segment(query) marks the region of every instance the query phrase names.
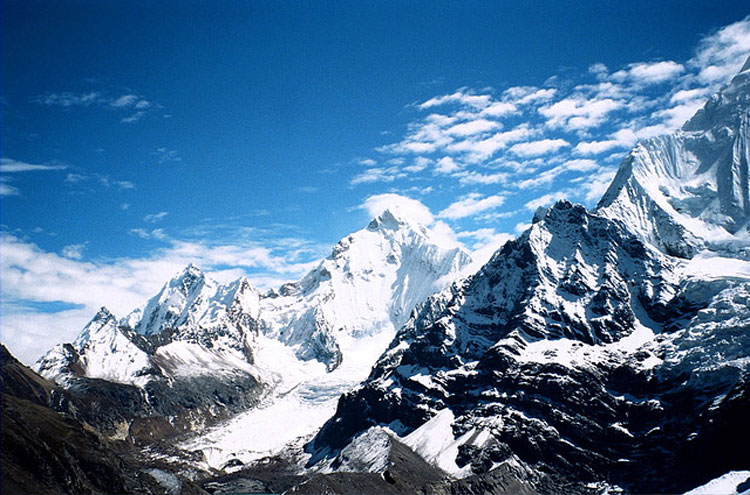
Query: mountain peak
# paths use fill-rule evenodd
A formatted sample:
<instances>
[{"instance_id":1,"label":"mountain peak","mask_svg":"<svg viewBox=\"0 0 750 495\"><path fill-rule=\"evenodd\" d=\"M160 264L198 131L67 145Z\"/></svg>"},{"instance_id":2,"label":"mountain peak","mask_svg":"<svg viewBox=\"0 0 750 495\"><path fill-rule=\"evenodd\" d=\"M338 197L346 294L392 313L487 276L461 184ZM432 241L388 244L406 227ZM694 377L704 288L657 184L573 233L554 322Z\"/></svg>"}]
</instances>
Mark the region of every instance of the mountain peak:
<instances>
[{"instance_id":1,"label":"mountain peak","mask_svg":"<svg viewBox=\"0 0 750 495\"><path fill-rule=\"evenodd\" d=\"M712 96L680 130L671 135L651 138L639 143L623 161L615 178L597 206L597 213L625 222L644 239L671 255L689 258L702 249L733 253L749 257L747 231L750 221L750 175L748 171L750 150L750 59L728 85Z\"/></svg>"},{"instance_id":2,"label":"mountain peak","mask_svg":"<svg viewBox=\"0 0 750 495\"><path fill-rule=\"evenodd\" d=\"M174 287L187 292L197 286L204 284L206 280L205 274L199 267L192 263L190 263L177 275L168 283L169 287Z\"/></svg>"},{"instance_id":3,"label":"mountain peak","mask_svg":"<svg viewBox=\"0 0 750 495\"><path fill-rule=\"evenodd\" d=\"M395 230L407 225L418 225L418 223L410 219L401 212L396 209L388 208L370 222L368 226L368 230L383 230L381 229Z\"/></svg>"},{"instance_id":4,"label":"mountain peak","mask_svg":"<svg viewBox=\"0 0 750 495\"><path fill-rule=\"evenodd\" d=\"M750 57L749 55L740 71L740 73L745 72L750 70Z\"/></svg>"},{"instance_id":5,"label":"mountain peak","mask_svg":"<svg viewBox=\"0 0 750 495\"><path fill-rule=\"evenodd\" d=\"M92 321L103 321L112 318L114 318L114 316L105 306L101 306L99 310L94 317Z\"/></svg>"},{"instance_id":6,"label":"mountain peak","mask_svg":"<svg viewBox=\"0 0 750 495\"><path fill-rule=\"evenodd\" d=\"M111 333L116 327L117 322L115 317L106 307L102 306L96 314L84 328L75 341L74 344L80 348L103 331L106 333Z\"/></svg>"}]
</instances>

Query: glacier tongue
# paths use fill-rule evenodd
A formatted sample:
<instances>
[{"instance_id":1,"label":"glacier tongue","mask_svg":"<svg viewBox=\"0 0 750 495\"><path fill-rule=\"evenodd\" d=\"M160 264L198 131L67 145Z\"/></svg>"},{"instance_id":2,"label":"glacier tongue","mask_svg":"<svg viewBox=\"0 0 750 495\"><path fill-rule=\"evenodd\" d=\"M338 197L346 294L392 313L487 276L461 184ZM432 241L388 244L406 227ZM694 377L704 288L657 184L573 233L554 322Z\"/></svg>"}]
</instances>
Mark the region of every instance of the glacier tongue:
<instances>
[{"instance_id":1,"label":"glacier tongue","mask_svg":"<svg viewBox=\"0 0 750 495\"><path fill-rule=\"evenodd\" d=\"M622 220L644 238L669 254L690 258L703 248L750 258L750 233L747 228L750 214L750 71L746 70L736 75L729 85L716 94L675 135L652 138L638 144L622 164L617 175L597 207L598 213L610 218Z\"/></svg>"}]
</instances>

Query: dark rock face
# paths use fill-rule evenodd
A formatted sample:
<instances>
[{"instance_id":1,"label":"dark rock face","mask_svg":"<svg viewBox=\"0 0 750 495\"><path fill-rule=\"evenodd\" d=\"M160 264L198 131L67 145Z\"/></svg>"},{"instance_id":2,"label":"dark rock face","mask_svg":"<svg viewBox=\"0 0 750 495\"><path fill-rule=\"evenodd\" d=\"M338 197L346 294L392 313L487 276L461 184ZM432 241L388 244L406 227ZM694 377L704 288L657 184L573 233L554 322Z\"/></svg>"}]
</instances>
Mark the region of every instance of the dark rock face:
<instances>
[{"instance_id":1,"label":"dark rock face","mask_svg":"<svg viewBox=\"0 0 750 495\"><path fill-rule=\"evenodd\" d=\"M17 361L0 344L0 356L2 360L2 462L1 488L3 494L93 494L97 493L170 494L170 490L160 484L130 457L127 443L107 441L94 429L45 406L62 392L57 386L38 375ZM182 493L205 493L190 482L181 479Z\"/></svg>"},{"instance_id":2,"label":"dark rock face","mask_svg":"<svg viewBox=\"0 0 750 495\"><path fill-rule=\"evenodd\" d=\"M193 430L196 425L209 425L255 406L264 388L252 375L238 373L232 376L218 376L204 375L192 377L182 377L169 383L161 380L154 380L141 387L82 377L71 379L64 392L58 392L52 395L51 407L88 423L111 435L124 428L124 434L132 441L146 443L171 437L182 432Z\"/></svg>"},{"instance_id":3,"label":"dark rock face","mask_svg":"<svg viewBox=\"0 0 750 495\"><path fill-rule=\"evenodd\" d=\"M399 425L409 431L422 425L438 411L449 407L456 417L452 426L455 439L470 431L489 431L489 439L480 445L461 445L455 460L459 467L468 466L483 481L512 458L536 472L547 474L547 490L536 484L535 489L553 493L568 483L607 483L634 492L682 492L731 470L750 466L750 429L741 414L750 411L747 358L750 351L750 283L739 280L677 280L671 261L627 232L626 227L564 202L538 215L532 228L517 240L508 243L474 276L427 300L399 333L363 386L341 397L336 414L306 448L314 454L312 463L335 454L358 434L374 425Z\"/></svg>"},{"instance_id":4,"label":"dark rock face","mask_svg":"<svg viewBox=\"0 0 750 495\"><path fill-rule=\"evenodd\" d=\"M291 494L318 494L322 493L341 494L351 493L364 494L426 494L449 493L442 490L442 486L447 484L447 475L439 469L427 463L417 454L399 441L391 439L387 462L388 468L381 472L368 473L364 472L342 472L330 474L318 474L291 488L286 493Z\"/></svg>"}]
</instances>

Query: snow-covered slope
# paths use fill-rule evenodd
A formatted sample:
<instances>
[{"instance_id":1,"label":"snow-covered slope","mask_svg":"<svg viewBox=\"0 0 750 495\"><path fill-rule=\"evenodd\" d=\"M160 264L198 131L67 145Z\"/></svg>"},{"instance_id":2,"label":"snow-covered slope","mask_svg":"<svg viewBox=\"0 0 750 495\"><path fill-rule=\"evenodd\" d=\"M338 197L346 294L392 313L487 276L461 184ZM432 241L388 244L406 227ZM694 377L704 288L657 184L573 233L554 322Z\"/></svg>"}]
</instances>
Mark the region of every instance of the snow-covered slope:
<instances>
[{"instance_id":1,"label":"snow-covered slope","mask_svg":"<svg viewBox=\"0 0 750 495\"><path fill-rule=\"evenodd\" d=\"M750 234L747 229L750 218L750 58L728 86L713 96L681 130L672 135L652 138L638 144L622 164L617 175L597 207L599 213L610 218L622 220L644 238L673 255L689 258L704 248L732 253L746 257L750 254Z\"/></svg>"},{"instance_id":2,"label":"snow-covered slope","mask_svg":"<svg viewBox=\"0 0 750 495\"><path fill-rule=\"evenodd\" d=\"M148 352L134 342L132 332L118 327L116 318L103 306L92 320L86 325L76 340L71 344L58 344L37 362L37 372L51 379L63 382L72 375L84 375L120 383L143 382L151 367Z\"/></svg>"},{"instance_id":3,"label":"snow-covered slope","mask_svg":"<svg viewBox=\"0 0 750 495\"><path fill-rule=\"evenodd\" d=\"M471 261L469 255L460 247L442 246L430 230L390 210L386 210L364 229L345 237L334 247L331 255L299 282L285 285L262 300L262 324L264 333L295 348L298 357L305 360L314 359L324 362L330 371L338 366L345 357L341 349L353 346L362 337L384 333L392 335L407 319L412 309L429 295L441 288L440 282L455 275Z\"/></svg>"}]
</instances>

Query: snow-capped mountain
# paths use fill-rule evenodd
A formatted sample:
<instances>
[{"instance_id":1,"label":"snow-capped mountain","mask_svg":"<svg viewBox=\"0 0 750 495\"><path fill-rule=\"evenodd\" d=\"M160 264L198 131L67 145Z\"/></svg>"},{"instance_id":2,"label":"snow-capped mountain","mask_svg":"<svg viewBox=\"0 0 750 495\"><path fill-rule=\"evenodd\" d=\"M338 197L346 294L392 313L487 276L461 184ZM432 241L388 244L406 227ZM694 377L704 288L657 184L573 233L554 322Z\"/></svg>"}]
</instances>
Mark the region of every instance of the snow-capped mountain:
<instances>
[{"instance_id":1,"label":"snow-capped mountain","mask_svg":"<svg viewBox=\"0 0 750 495\"><path fill-rule=\"evenodd\" d=\"M59 344L37 361L36 369L45 377L62 382L77 376L101 379L117 383L141 386L154 379L171 379L185 375L245 372L253 373L251 343L256 331L259 306L259 294L244 277L226 286L219 285L191 264L182 272L166 283L160 292L144 305L118 321L105 307L100 310L72 344Z\"/></svg>"},{"instance_id":2,"label":"snow-capped mountain","mask_svg":"<svg viewBox=\"0 0 750 495\"><path fill-rule=\"evenodd\" d=\"M59 344L40 359L35 367L43 375L71 388L96 378L98 385L134 386L148 396L145 409L136 413L147 416L153 413L151 394L160 394L162 403L181 403L192 386L218 382L234 384L223 399L195 389L196 409L214 407L209 421L248 409L263 394L265 409L283 394L288 407L309 405L314 410L300 435L311 435L333 411L336 397L363 379L414 306L455 276L471 259L462 248L441 245L441 241L428 229L393 211L385 211L364 229L341 240L330 255L301 280L261 295L244 277L222 286L192 264L164 285L158 294L119 321L103 307L72 344ZM204 424L204 420L192 414L187 429ZM179 398L169 395L180 388Z\"/></svg>"},{"instance_id":3,"label":"snow-capped mountain","mask_svg":"<svg viewBox=\"0 0 750 495\"><path fill-rule=\"evenodd\" d=\"M731 470L749 467L750 351L750 264L747 260L748 182L748 103L750 99L750 63L675 135L646 141L632 150L594 213L565 201L537 212L532 225L519 239L506 243L481 270L426 300L404 325L363 384L340 398L336 413L307 446L312 470L334 469L343 456L365 462L369 457L351 452L386 430L456 479L467 477L480 493L508 487L507 475L500 484L496 473L517 472L517 480L543 491L594 492L616 488L637 492L678 492L697 486Z\"/></svg>"},{"instance_id":4,"label":"snow-capped mountain","mask_svg":"<svg viewBox=\"0 0 750 495\"><path fill-rule=\"evenodd\" d=\"M342 347L350 347L363 337L384 333L392 335L406 321L415 305L440 288L440 282L456 274L470 262L470 257L461 247L443 247L430 230L391 210L386 210L365 228L344 238L334 246L332 253L299 282L283 286L262 301L262 326L265 334L296 348L300 359L315 359L325 363L329 370L336 368L343 360Z\"/></svg>"},{"instance_id":5,"label":"snow-capped mountain","mask_svg":"<svg viewBox=\"0 0 750 495\"><path fill-rule=\"evenodd\" d=\"M750 242L748 223L750 219L750 58L726 88L711 97L704 107L675 134L648 139L637 145L622 164L617 175L597 207L597 211L605 216L622 220L650 242L674 256L689 257L706 248L748 258Z\"/></svg>"}]
</instances>

